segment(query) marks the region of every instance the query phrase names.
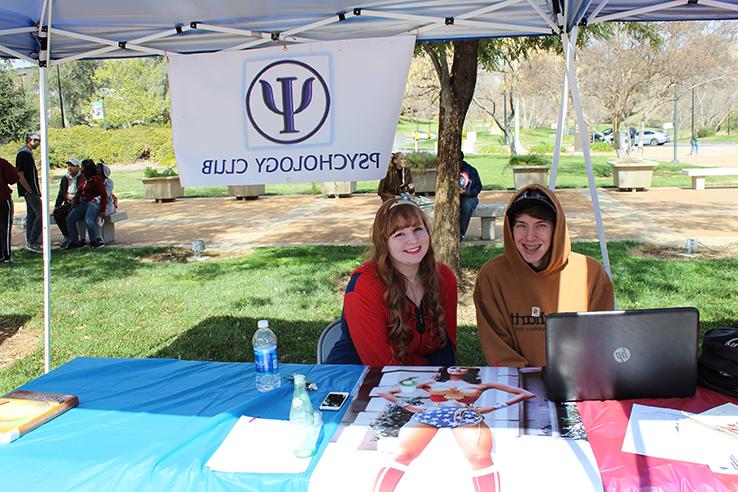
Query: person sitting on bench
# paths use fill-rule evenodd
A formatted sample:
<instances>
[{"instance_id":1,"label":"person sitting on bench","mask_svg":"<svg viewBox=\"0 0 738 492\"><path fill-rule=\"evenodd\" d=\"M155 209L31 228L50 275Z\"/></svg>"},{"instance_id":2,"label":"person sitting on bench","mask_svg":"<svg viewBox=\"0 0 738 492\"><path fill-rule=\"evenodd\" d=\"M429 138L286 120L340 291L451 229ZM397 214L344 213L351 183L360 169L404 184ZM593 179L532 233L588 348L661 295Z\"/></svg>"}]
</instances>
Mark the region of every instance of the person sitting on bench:
<instances>
[{"instance_id":1,"label":"person sitting on bench","mask_svg":"<svg viewBox=\"0 0 738 492\"><path fill-rule=\"evenodd\" d=\"M108 200L103 177L98 175L96 164L92 160L86 159L82 162L82 174L85 180L80 183L73 201L74 207L67 217L67 227L71 241L67 247L69 249L85 246L84 238L79 238L76 223L80 219L84 218L91 247L99 247L104 245L100 232L100 226L104 220ZM99 201L95 199L99 196Z\"/></svg>"},{"instance_id":2,"label":"person sitting on bench","mask_svg":"<svg viewBox=\"0 0 738 492\"><path fill-rule=\"evenodd\" d=\"M63 236L63 240L59 244L60 247L65 248L70 244L71 240L69 236L66 219L72 209L72 202L79 186L81 163L78 159L72 157L66 162L67 166L67 173L61 178L59 190L52 215Z\"/></svg>"},{"instance_id":3,"label":"person sitting on bench","mask_svg":"<svg viewBox=\"0 0 738 492\"><path fill-rule=\"evenodd\" d=\"M400 197L404 194L410 195L414 194L414 188L413 179L410 170L407 166L407 160L405 156L402 152L396 152L391 154L390 160L385 178L380 180L378 188L378 194L384 202L391 199Z\"/></svg>"}]
</instances>

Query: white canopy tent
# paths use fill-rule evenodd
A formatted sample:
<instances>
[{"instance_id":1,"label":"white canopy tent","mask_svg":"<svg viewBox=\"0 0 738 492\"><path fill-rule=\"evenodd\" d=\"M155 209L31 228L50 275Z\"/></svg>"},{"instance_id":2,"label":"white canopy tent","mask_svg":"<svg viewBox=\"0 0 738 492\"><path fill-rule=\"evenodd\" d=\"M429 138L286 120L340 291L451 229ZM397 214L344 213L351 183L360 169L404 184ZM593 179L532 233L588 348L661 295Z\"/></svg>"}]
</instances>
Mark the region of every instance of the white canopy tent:
<instances>
[{"instance_id":1,"label":"white canopy tent","mask_svg":"<svg viewBox=\"0 0 738 492\"><path fill-rule=\"evenodd\" d=\"M130 0L123 2L108 0L0 0L0 56L19 59L39 66L42 172L44 260L45 371L50 371L50 240L48 200L48 67L79 59L113 58L239 50L307 42L414 34L418 41L549 35L561 36L565 53L566 69L550 188L555 186L568 92L572 95L579 129L585 125L574 65L576 33L579 25L615 21L665 21L738 19L738 0L466 0L386 0L350 2L343 0L213 0L206 2L191 0ZM608 273L610 267L591 161L588 134L580 132L603 260Z\"/></svg>"}]
</instances>

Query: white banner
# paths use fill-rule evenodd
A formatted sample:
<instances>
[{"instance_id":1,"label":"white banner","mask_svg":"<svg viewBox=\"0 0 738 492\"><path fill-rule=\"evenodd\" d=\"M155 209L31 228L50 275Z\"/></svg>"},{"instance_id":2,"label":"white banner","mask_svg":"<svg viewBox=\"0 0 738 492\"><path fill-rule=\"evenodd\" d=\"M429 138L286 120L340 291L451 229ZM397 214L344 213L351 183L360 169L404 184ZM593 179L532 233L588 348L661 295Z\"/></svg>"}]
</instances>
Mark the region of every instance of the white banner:
<instances>
[{"instance_id":1,"label":"white banner","mask_svg":"<svg viewBox=\"0 0 738 492\"><path fill-rule=\"evenodd\" d=\"M415 40L413 36L335 41L245 51L195 55L171 55L168 63L174 148L182 183L186 186L365 180L381 178L385 175L394 137Z\"/></svg>"}]
</instances>

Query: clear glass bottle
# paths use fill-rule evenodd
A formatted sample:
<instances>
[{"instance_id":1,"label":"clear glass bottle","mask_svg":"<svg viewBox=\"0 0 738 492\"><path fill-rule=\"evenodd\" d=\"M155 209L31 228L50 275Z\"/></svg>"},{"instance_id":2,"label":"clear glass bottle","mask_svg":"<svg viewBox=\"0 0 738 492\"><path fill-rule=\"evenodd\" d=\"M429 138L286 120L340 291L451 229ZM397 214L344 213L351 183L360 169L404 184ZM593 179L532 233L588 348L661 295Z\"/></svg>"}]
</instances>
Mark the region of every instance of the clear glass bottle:
<instances>
[{"instance_id":1,"label":"clear glass bottle","mask_svg":"<svg viewBox=\"0 0 738 492\"><path fill-rule=\"evenodd\" d=\"M311 401L307 392L306 383L306 379L304 375L294 374L294 389L289 418L295 434L295 447L294 452L297 457L304 458L314 455L317 438L317 434L320 430L320 422L316 422L316 418Z\"/></svg>"},{"instance_id":2,"label":"clear glass bottle","mask_svg":"<svg viewBox=\"0 0 738 492\"><path fill-rule=\"evenodd\" d=\"M279 369L276 334L269 328L268 320L259 320L258 327L252 338L256 371L256 387L259 392L266 392L271 390L280 386L281 382L279 373Z\"/></svg>"}]
</instances>

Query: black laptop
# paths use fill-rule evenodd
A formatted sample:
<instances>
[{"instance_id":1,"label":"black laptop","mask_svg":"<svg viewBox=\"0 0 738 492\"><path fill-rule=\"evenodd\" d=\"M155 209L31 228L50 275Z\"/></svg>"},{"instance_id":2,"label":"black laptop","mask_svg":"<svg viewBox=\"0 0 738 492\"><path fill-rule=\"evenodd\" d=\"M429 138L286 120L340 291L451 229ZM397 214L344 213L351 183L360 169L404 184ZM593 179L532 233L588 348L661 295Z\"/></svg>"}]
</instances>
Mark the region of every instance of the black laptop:
<instances>
[{"instance_id":1,"label":"black laptop","mask_svg":"<svg viewBox=\"0 0 738 492\"><path fill-rule=\"evenodd\" d=\"M615 400L646 398L687 397L695 394L697 381L697 345L699 314L696 308L666 308L641 310L550 314L546 322L547 364L544 371L544 382L548 399L552 401Z\"/></svg>"}]
</instances>

